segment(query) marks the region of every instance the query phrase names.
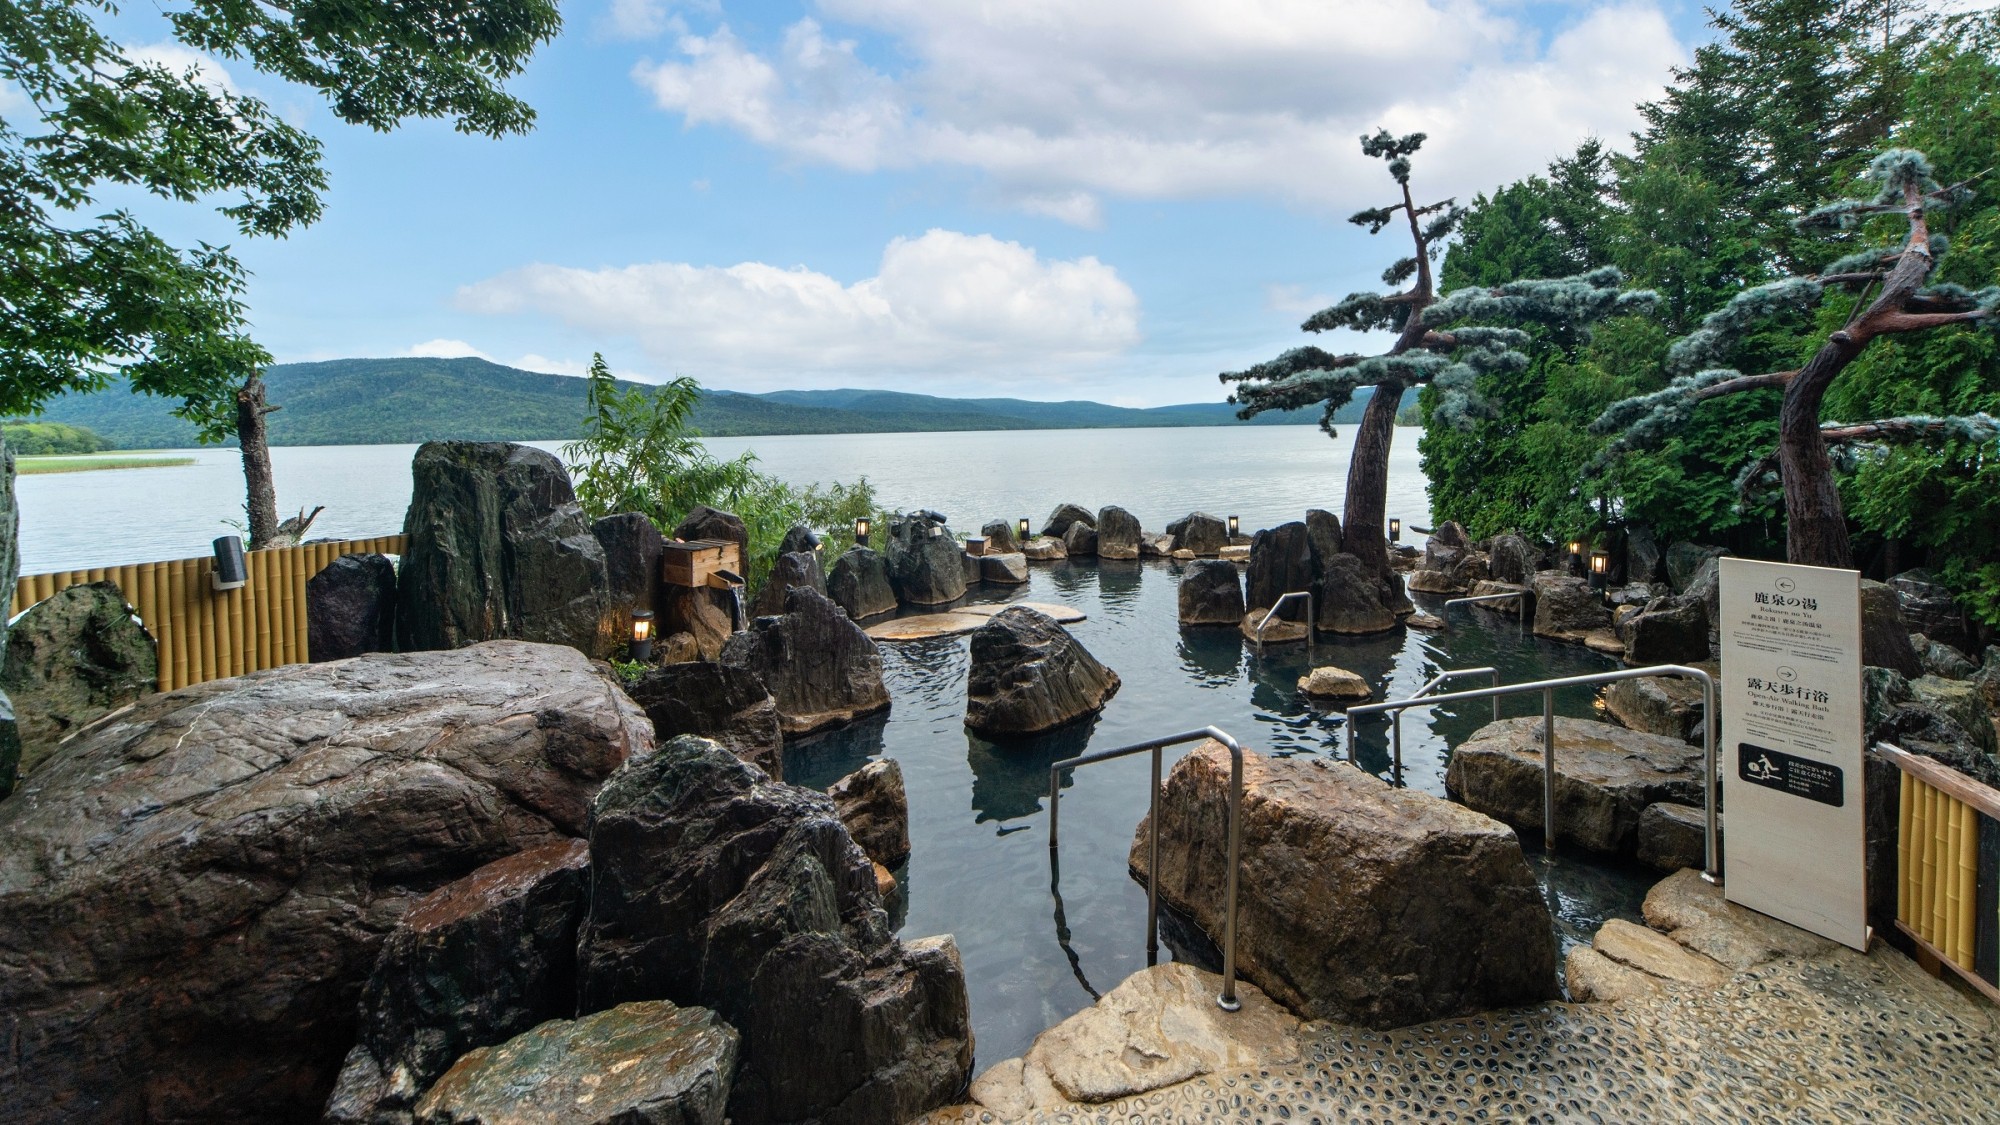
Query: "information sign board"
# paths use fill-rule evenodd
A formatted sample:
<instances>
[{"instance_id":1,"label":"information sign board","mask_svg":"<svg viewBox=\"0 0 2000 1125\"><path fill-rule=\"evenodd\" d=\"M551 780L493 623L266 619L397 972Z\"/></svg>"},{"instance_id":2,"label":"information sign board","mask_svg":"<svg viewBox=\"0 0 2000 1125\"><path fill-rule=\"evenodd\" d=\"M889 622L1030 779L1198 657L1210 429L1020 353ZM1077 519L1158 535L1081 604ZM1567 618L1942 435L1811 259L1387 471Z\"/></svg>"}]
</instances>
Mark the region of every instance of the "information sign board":
<instances>
[{"instance_id":1,"label":"information sign board","mask_svg":"<svg viewBox=\"0 0 2000 1125\"><path fill-rule=\"evenodd\" d=\"M1722 782L1725 829L1725 896L1730 900L1861 950L1867 944L1862 722L1863 710L1860 586L1858 572L1724 557L1719 560L1720 597Z\"/></svg>"}]
</instances>

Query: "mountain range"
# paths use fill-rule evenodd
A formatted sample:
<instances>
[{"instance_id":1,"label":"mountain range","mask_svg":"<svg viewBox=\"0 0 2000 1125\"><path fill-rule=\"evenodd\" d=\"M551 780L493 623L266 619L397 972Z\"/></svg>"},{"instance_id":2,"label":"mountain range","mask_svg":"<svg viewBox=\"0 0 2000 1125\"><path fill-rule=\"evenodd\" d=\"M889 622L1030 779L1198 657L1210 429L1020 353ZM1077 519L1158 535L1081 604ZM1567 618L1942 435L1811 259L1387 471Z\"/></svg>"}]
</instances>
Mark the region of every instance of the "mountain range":
<instances>
[{"instance_id":1,"label":"mountain range","mask_svg":"<svg viewBox=\"0 0 2000 1125\"><path fill-rule=\"evenodd\" d=\"M467 440L566 440L578 436L585 411L584 379L520 370L476 358L388 358L277 365L265 372L269 400L282 408L268 420L273 445L395 444L449 438ZM755 394L706 389L692 422L708 436L890 432L1313 424L1320 418L1318 408L1269 413L1244 423L1224 401L1132 409L1088 401L1045 402L1004 398L960 399L890 391L856 389L780 391ZM87 428L123 448L184 448L195 444L195 427L170 414L172 401L131 394L122 383L88 395L60 397L49 404L41 419ZM1357 421L1367 400L1363 394L1341 411L1340 421ZM1415 400L1415 389L1406 393L1405 405Z\"/></svg>"}]
</instances>

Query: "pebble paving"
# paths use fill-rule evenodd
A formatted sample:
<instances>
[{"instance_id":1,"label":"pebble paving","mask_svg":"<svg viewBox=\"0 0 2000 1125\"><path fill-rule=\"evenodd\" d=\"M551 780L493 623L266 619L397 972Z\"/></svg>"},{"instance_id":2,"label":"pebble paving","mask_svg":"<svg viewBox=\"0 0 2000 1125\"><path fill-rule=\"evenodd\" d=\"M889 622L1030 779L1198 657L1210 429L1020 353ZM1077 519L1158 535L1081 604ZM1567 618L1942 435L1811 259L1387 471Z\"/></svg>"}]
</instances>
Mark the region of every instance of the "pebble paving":
<instances>
[{"instance_id":1,"label":"pebble paving","mask_svg":"<svg viewBox=\"0 0 2000 1125\"><path fill-rule=\"evenodd\" d=\"M1135 1098L1044 1118L1055 1123L1218 1122L1750 1122L2000 1122L2000 1028L1993 1008L1925 975L1900 953L1879 949L1868 957L1848 951L1770 963L1735 977L1716 991L1677 986L1647 1000L1584 1004L1559 1003L1378 1033L1345 1026L1308 1025L1301 1063L1249 1073L1202 1078ZM932 1122L998 1122L1000 1118L974 1107L931 1117Z\"/></svg>"}]
</instances>

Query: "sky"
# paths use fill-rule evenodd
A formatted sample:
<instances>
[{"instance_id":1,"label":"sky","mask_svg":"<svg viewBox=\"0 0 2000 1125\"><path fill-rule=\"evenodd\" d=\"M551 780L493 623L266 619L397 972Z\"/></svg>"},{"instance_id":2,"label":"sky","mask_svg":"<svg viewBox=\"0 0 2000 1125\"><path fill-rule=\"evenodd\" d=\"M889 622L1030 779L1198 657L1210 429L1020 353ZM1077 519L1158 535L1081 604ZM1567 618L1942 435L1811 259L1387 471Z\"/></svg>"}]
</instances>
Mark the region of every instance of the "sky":
<instances>
[{"instance_id":1,"label":"sky","mask_svg":"<svg viewBox=\"0 0 2000 1125\"><path fill-rule=\"evenodd\" d=\"M1383 163L1362 156L1357 137L1378 127L1428 133L1412 182L1420 199L1472 196L1541 169L1590 135L1626 148L1638 112L1709 33L1698 5L1677 3L1525 3L1499 0L816 0L802 4L698 0L578 0L564 5L565 28L509 87L538 110L534 132L493 141L422 121L383 135L336 122L310 92L176 46L142 16L121 16L126 45L263 98L324 139L331 182L324 219L284 240L245 240L205 208L145 202L137 210L169 238L229 243L253 273L247 297L256 336L282 362L367 356L475 355L534 370L579 374L598 351L619 375L651 382L682 374L731 391L870 386L943 395L1095 400L1137 406L1223 399L1216 372L1248 366L1306 341L1298 322L1343 294L1380 285L1378 273L1409 247L1345 222L1350 212L1396 199Z\"/></svg>"}]
</instances>

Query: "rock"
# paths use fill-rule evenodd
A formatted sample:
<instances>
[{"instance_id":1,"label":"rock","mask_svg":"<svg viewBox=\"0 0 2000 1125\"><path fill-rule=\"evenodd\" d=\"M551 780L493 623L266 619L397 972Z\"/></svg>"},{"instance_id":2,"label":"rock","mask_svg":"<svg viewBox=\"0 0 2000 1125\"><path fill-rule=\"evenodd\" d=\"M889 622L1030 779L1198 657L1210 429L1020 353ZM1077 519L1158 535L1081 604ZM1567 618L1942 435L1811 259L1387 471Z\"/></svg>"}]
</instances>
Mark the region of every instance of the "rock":
<instances>
[{"instance_id":1,"label":"rock","mask_svg":"<svg viewBox=\"0 0 2000 1125\"><path fill-rule=\"evenodd\" d=\"M798 553L813 554L819 551L821 544L820 536L809 527L795 524L789 527L778 548L779 555Z\"/></svg>"},{"instance_id":2,"label":"rock","mask_svg":"<svg viewBox=\"0 0 2000 1125\"><path fill-rule=\"evenodd\" d=\"M1709 988L1717 987L1732 975L1728 969L1713 959L1683 947L1667 935L1622 919L1614 918L1606 921L1595 936L1592 945L1596 951L1609 959L1658 979Z\"/></svg>"},{"instance_id":3,"label":"rock","mask_svg":"<svg viewBox=\"0 0 2000 1125\"><path fill-rule=\"evenodd\" d=\"M1444 629L1445 622L1440 618L1424 612L1417 612L1404 619L1404 624L1410 628L1428 631L1435 631Z\"/></svg>"},{"instance_id":4,"label":"rock","mask_svg":"<svg viewBox=\"0 0 2000 1125\"><path fill-rule=\"evenodd\" d=\"M1316 578L1323 574L1334 556L1342 553L1342 531L1339 519L1331 513L1320 509L1308 509L1305 520L1310 554Z\"/></svg>"},{"instance_id":5,"label":"rock","mask_svg":"<svg viewBox=\"0 0 2000 1125\"><path fill-rule=\"evenodd\" d=\"M1142 531L1140 538L1140 557L1171 557L1173 550L1173 536L1163 533L1150 533Z\"/></svg>"},{"instance_id":6,"label":"rock","mask_svg":"<svg viewBox=\"0 0 2000 1125\"><path fill-rule=\"evenodd\" d=\"M683 518L674 531L674 538L681 541L716 540L736 543L739 550L739 557L747 567L750 558L748 529L742 519L735 514L698 504Z\"/></svg>"},{"instance_id":7,"label":"rock","mask_svg":"<svg viewBox=\"0 0 2000 1125\"><path fill-rule=\"evenodd\" d=\"M961 611L901 617L884 621L868 626L864 631L873 641L897 643L932 639L938 637L966 634L981 626L988 620L987 616Z\"/></svg>"},{"instance_id":8,"label":"rock","mask_svg":"<svg viewBox=\"0 0 2000 1125\"><path fill-rule=\"evenodd\" d=\"M786 592L797 587L810 588L823 595L828 591L817 553L809 552L781 553L774 562L772 570L758 593L750 612L753 617L777 616L785 612Z\"/></svg>"},{"instance_id":9,"label":"rock","mask_svg":"<svg viewBox=\"0 0 2000 1125\"><path fill-rule=\"evenodd\" d=\"M740 1036L707 1008L680 1008L667 1001L632 1002L574 1020L551 1020L496 1047L481 1047L459 1060L418 1103L416 1121L424 1125L723 1125L740 1047Z\"/></svg>"},{"instance_id":10,"label":"rock","mask_svg":"<svg viewBox=\"0 0 2000 1125\"><path fill-rule=\"evenodd\" d=\"M874 863L883 867L893 867L907 859L911 851L907 798L900 765L892 758L879 759L836 781L828 791L839 817L856 843Z\"/></svg>"},{"instance_id":11,"label":"rock","mask_svg":"<svg viewBox=\"0 0 2000 1125\"><path fill-rule=\"evenodd\" d=\"M982 582L1009 585L1025 584L1030 580L1026 555L1018 552L1000 554L989 554L979 557L978 563Z\"/></svg>"},{"instance_id":12,"label":"rock","mask_svg":"<svg viewBox=\"0 0 2000 1125\"><path fill-rule=\"evenodd\" d=\"M795 736L836 727L890 708L890 698L883 681L881 656L873 640L826 596L807 587L794 587L787 592L783 616L758 617L750 630L732 637L721 654L720 662L755 672L774 698L784 733Z\"/></svg>"},{"instance_id":13,"label":"rock","mask_svg":"<svg viewBox=\"0 0 2000 1125\"><path fill-rule=\"evenodd\" d=\"M987 540L987 548L990 553L1003 554L1017 552L1022 541L1016 536L1016 525L1005 520L992 520L985 523L981 529L981 535Z\"/></svg>"},{"instance_id":14,"label":"rock","mask_svg":"<svg viewBox=\"0 0 2000 1125\"><path fill-rule=\"evenodd\" d=\"M1394 609L1400 593L1389 590L1389 580L1367 568L1361 560L1352 555L1338 554L1329 560L1314 594L1319 631L1348 635L1361 635L1383 632L1393 628L1398 620Z\"/></svg>"},{"instance_id":15,"label":"rock","mask_svg":"<svg viewBox=\"0 0 2000 1125\"><path fill-rule=\"evenodd\" d=\"M1976 746L1989 756L2000 752L2000 739L1996 739L1996 733L1992 718L1977 687L1969 682L1948 680L1932 675L1925 675L1909 682L1909 686L1916 702L1930 707L1945 715L1967 732Z\"/></svg>"},{"instance_id":16,"label":"rock","mask_svg":"<svg viewBox=\"0 0 2000 1125\"><path fill-rule=\"evenodd\" d=\"M1455 546L1433 535L1426 545L1421 563L1408 577L1409 590L1423 593L1462 594L1489 577L1488 557L1461 543Z\"/></svg>"},{"instance_id":17,"label":"rock","mask_svg":"<svg viewBox=\"0 0 2000 1125\"><path fill-rule=\"evenodd\" d=\"M1097 554L1098 533L1095 529L1079 521L1071 524L1062 540L1067 557L1090 557Z\"/></svg>"},{"instance_id":18,"label":"rock","mask_svg":"<svg viewBox=\"0 0 2000 1125\"><path fill-rule=\"evenodd\" d=\"M1029 561L1050 561L1068 558L1063 540L1049 537L1037 537L1022 545L1022 552Z\"/></svg>"},{"instance_id":19,"label":"rock","mask_svg":"<svg viewBox=\"0 0 2000 1125\"><path fill-rule=\"evenodd\" d=\"M11 602L11 593L16 587L19 569L18 532L18 509L14 494L16 464L13 450L0 437L0 591L7 591ZM5 690L0 690L0 798L5 798L15 786L17 769L21 753L21 742L14 707ZM8 629L0 626L0 669L5 667Z\"/></svg>"},{"instance_id":20,"label":"rock","mask_svg":"<svg viewBox=\"0 0 2000 1125\"><path fill-rule=\"evenodd\" d=\"M1978 689L1990 712L2000 713L2000 646L1988 646L1984 653L1980 670L1971 677L1971 682Z\"/></svg>"},{"instance_id":21,"label":"rock","mask_svg":"<svg viewBox=\"0 0 2000 1125\"><path fill-rule=\"evenodd\" d=\"M1615 681L1604 686L1605 711L1621 725L1636 731L1679 739L1696 744L1703 742L1705 703L1701 684L1693 679L1674 676L1657 676ZM1719 665L1705 663L1703 669L1719 677Z\"/></svg>"},{"instance_id":22,"label":"rock","mask_svg":"<svg viewBox=\"0 0 2000 1125\"><path fill-rule=\"evenodd\" d=\"M1603 604L1597 592L1590 588L1586 580L1550 572L1537 574L1534 582L1535 606L1533 630L1536 635L1571 641L1580 640L1593 631L1609 628L1610 612Z\"/></svg>"},{"instance_id":23,"label":"rock","mask_svg":"<svg viewBox=\"0 0 2000 1125\"><path fill-rule=\"evenodd\" d=\"M1215 557L1229 542L1226 523L1219 518L1203 512L1194 512L1168 526L1168 531L1174 535L1174 548L1190 550L1198 557Z\"/></svg>"},{"instance_id":24,"label":"rock","mask_svg":"<svg viewBox=\"0 0 2000 1125\"><path fill-rule=\"evenodd\" d=\"M1625 658L1631 665L1684 664L1706 661L1709 655L1710 619L1704 602L1696 597L1678 596L1660 599L1625 622Z\"/></svg>"},{"instance_id":25,"label":"rock","mask_svg":"<svg viewBox=\"0 0 2000 1125\"><path fill-rule=\"evenodd\" d=\"M157 690L158 674L155 645L113 582L97 582L69 587L29 608L7 631L10 635L8 656L0 672L0 690L11 698L19 716L20 776L31 774L68 737L98 718ZM0 796L6 793L14 776L11 761L0 763Z\"/></svg>"},{"instance_id":26,"label":"rock","mask_svg":"<svg viewBox=\"0 0 2000 1125\"><path fill-rule=\"evenodd\" d=\"M1115 559L1135 559L1140 557L1142 530L1138 519L1126 510L1116 506L1107 506L1098 513L1096 524L1096 552L1100 558Z\"/></svg>"},{"instance_id":27,"label":"rock","mask_svg":"<svg viewBox=\"0 0 2000 1125\"><path fill-rule=\"evenodd\" d=\"M1570 998L1574 1002L1611 1002L1649 997L1661 991L1663 983L1660 979L1610 959L1587 945L1577 945L1568 951L1565 961L1565 981Z\"/></svg>"},{"instance_id":28,"label":"rock","mask_svg":"<svg viewBox=\"0 0 2000 1125\"><path fill-rule=\"evenodd\" d=\"M1117 674L1100 663L1060 625L1039 611L1015 605L993 617L971 634L966 727L985 737L1024 736L1050 730L1100 711L1121 685Z\"/></svg>"},{"instance_id":29,"label":"rock","mask_svg":"<svg viewBox=\"0 0 2000 1125\"><path fill-rule=\"evenodd\" d=\"M330 1125L362 1125L409 1121L418 1097L469 1050L501 1043L544 1022L574 1013L575 942L588 891L588 846L582 839L567 839L534 847L488 864L416 902L388 936L361 996L359 1042L349 1053L323 1119Z\"/></svg>"},{"instance_id":30,"label":"rock","mask_svg":"<svg viewBox=\"0 0 2000 1125\"><path fill-rule=\"evenodd\" d=\"M1596 721L1556 718L1556 811L1558 839L1593 851L1629 855L1636 847L1639 818L1646 806L1663 801L1702 805L1702 751L1679 739L1643 733ZM1524 832L1543 828L1542 718L1534 716L1501 720L1482 727L1453 753L1446 774L1446 790L1455 798Z\"/></svg>"},{"instance_id":31,"label":"rock","mask_svg":"<svg viewBox=\"0 0 2000 1125\"><path fill-rule=\"evenodd\" d=\"M1607 590L1606 599L1614 611L1614 623L1616 619L1616 611L1622 609L1641 609L1661 595L1652 585L1645 583L1631 583Z\"/></svg>"},{"instance_id":32,"label":"rock","mask_svg":"<svg viewBox=\"0 0 2000 1125\"><path fill-rule=\"evenodd\" d=\"M1902 704L1913 702L1915 697L1906 678L1892 669L1863 666L1864 717L1864 744L1889 739L1889 728L1893 725L1897 707Z\"/></svg>"},{"instance_id":33,"label":"rock","mask_svg":"<svg viewBox=\"0 0 2000 1125\"><path fill-rule=\"evenodd\" d=\"M1639 861L1664 871L1671 872L1687 867L1702 869L1706 868L1705 813L1701 807L1669 802L1660 802L1646 807L1641 814L1638 829L1636 854ZM1718 850L1720 846L1720 832L1718 828Z\"/></svg>"},{"instance_id":34,"label":"rock","mask_svg":"<svg viewBox=\"0 0 2000 1125\"><path fill-rule=\"evenodd\" d=\"M1440 523L1430 536L1430 541L1445 547L1462 549L1469 546L1469 540L1462 524L1453 520L1445 520Z\"/></svg>"},{"instance_id":35,"label":"rock","mask_svg":"<svg viewBox=\"0 0 2000 1125\"><path fill-rule=\"evenodd\" d=\"M568 645L598 658L622 651L628 630L621 611L609 601L605 554L576 500L563 464L548 452L510 442L426 442L413 457L413 495L405 523L405 548L399 578L399 632L404 648L415 651L458 648L481 641L504 638Z\"/></svg>"},{"instance_id":36,"label":"rock","mask_svg":"<svg viewBox=\"0 0 2000 1125\"><path fill-rule=\"evenodd\" d=\"M353 554L338 557L306 581L309 661L316 662L344 659L372 652L394 651L397 604L395 563L381 554Z\"/></svg>"},{"instance_id":37,"label":"rock","mask_svg":"<svg viewBox=\"0 0 2000 1125\"><path fill-rule=\"evenodd\" d=\"M1685 592L1690 588L1694 576L1701 566L1710 559L1731 553L1725 548L1700 545L1685 541L1679 541L1670 545L1665 553L1664 565L1668 582L1676 592Z\"/></svg>"},{"instance_id":38,"label":"rock","mask_svg":"<svg viewBox=\"0 0 2000 1125\"><path fill-rule=\"evenodd\" d=\"M580 1008L593 1011L641 996L709 1007L742 1034L742 1052L728 1109L735 1122L820 1120L828 1124L905 1121L954 1098L967 1081L972 1052L963 969L949 937L902 943L891 935L870 861L841 825L831 798L771 780L711 742L685 736L634 762L604 785L594 805L591 834L592 900L578 942Z\"/></svg>"},{"instance_id":39,"label":"rock","mask_svg":"<svg viewBox=\"0 0 2000 1125\"><path fill-rule=\"evenodd\" d=\"M1925 673L1945 679L1962 680L1972 678L1979 670L1979 665L1974 664L1965 654L1949 645L1933 640L1920 634L1913 634L1911 639Z\"/></svg>"},{"instance_id":40,"label":"rock","mask_svg":"<svg viewBox=\"0 0 2000 1125\"><path fill-rule=\"evenodd\" d=\"M724 646L743 623L745 608L740 602L740 592L712 587L692 587L664 584L659 588L656 613L656 629L661 635L685 634L691 638L699 659L717 660Z\"/></svg>"},{"instance_id":41,"label":"rock","mask_svg":"<svg viewBox=\"0 0 2000 1125\"><path fill-rule=\"evenodd\" d=\"M1241 577L1235 565L1217 560L1204 560L1189 564L1181 578L1178 590L1178 617L1180 626L1235 625L1244 618L1245 610Z\"/></svg>"},{"instance_id":42,"label":"rock","mask_svg":"<svg viewBox=\"0 0 2000 1125\"><path fill-rule=\"evenodd\" d=\"M1626 645L1613 628L1607 627L1589 632L1581 639L1584 646L1594 651L1613 656L1622 656L1626 649Z\"/></svg>"},{"instance_id":43,"label":"rock","mask_svg":"<svg viewBox=\"0 0 2000 1125\"><path fill-rule=\"evenodd\" d=\"M1237 961L1243 976L1302 1018L1338 1020L1380 1029L1557 996L1554 924L1514 833L1492 819L1416 790L1398 789L1345 764L1300 757L1281 759L1245 752ZM1160 896L1213 936L1223 934L1230 755L1220 744L1209 741L1177 762L1160 795ZM1141 823L1129 857L1134 872L1146 876L1148 823Z\"/></svg>"},{"instance_id":44,"label":"rock","mask_svg":"<svg viewBox=\"0 0 2000 1125\"><path fill-rule=\"evenodd\" d=\"M758 674L745 668L719 663L688 662L648 670L626 688L629 695L643 709L652 724L656 743L683 735L695 735L715 741L743 761L753 764L775 780L783 780L783 732L778 706Z\"/></svg>"},{"instance_id":45,"label":"rock","mask_svg":"<svg viewBox=\"0 0 2000 1125\"><path fill-rule=\"evenodd\" d=\"M1068 503L1064 503L1057 506L1045 522L1039 533L1040 537L1063 539L1074 524L1081 523L1088 527L1095 527L1095 517L1089 510L1079 505Z\"/></svg>"},{"instance_id":46,"label":"rock","mask_svg":"<svg viewBox=\"0 0 2000 1125\"><path fill-rule=\"evenodd\" d=\"M1421 562L1422 552L1414 546L1406 544L1392 545L1389 559L1391 568L1399 573L1407 573L1416 569Z\"/></svg>"},{"instance_id":47,"label":"rock","mask_svg":"<svg viewBox=\"0 0 2000 1125\"><path fill-rule=\"evenodd\" d=\"M900 602L912 605L937 605L949 603L964 596L967 584L962 546L943 521L932 521L919 514L892 519L888 532L887 569L890 582Z\"/></svg>"},{"instance_id":48,"label":"rock","mask_svg":"<svg viewBox=\"0 0 2000 1125\"><path fill-rule=\"evenodd\" d=\"M1218 558L1236 563L1248 565L1250 556L1250 547L1248 543L1238 544L1232 543L1221 548L1217 554Z\"/></svg>"},{"instance_id":49,"label":"rock","mask_svg":"<svg viewBox=\"0 0 2000 1125\"><path fill-rule=\"evenodd\" d=\"M1651 583L1665 581L1667 576L1665 555L1651 529L1641 525L1630 525L1626 532L1626 581L1632 583Z\"/></svg>"},{"instance_id":50,"label":"rock","mask_svg":"<svg viewBox=\"0 0 2000 1125\"><path fill-rule=\"evenodd\" d=\"M1894 589L1884 584L1863 579L1861 585L1863 663L1867 665L1892 669L1912 681L1923 674L1921 660L1910 640L1911 631L1904 619Z\"/></svg>"},{"instance_id":51,"label":"rock","mask_svg":"<svg viewBox=\"0 0 2000 1125\"><path fill-rule=\"evenodd\" d=\"M1280 617L1271 616L1268 610L1250 610L1241 618L1239 627L1244 639L1261 644L1279 644L1303 642L1311 636L1311 630L1307 623L1287 621Z\"/></svg>"},{"instance_id":52,"label":"rock","mask_svg":"<svg viewBox=\"0 0 2000 1125\"><path fill-rule=\"evenodd\" d=\"M1302 522L1292 522L1256 532L1252 539L1246 581L1245 606L1251 609L1268 609L1287 593L1298 591L1310 592L1315 578L1307 526ZM1287 620L1303 621L1307 620L1309 607L1302 601L1286 605L1280 616Z\"/></svg>"},{"instance_id":53,"label":"rock","mask_svg":"<svg viewBox=\"0 0 2000 1125\"><path fill-rule=\"evenodd\" d=\"M1726 901L1721 887L1706 882L1696 870L1684 869L1655 884L1644 899L1643 914L1646 922L1689 950L1704 955L1736 973L1779 958L1821 955L1835 948L1835 942Z\"/></svg>"},{"instance_id":54,"label":"rock","mask_svg":"<svg viewBox=\"0 0 2000 1125\"><path fill-rule=\"evenodd\" d=\"M590 797L607 774L653 746L649 724L606 673L571 648L500 641L447 652L367 655L335 664L288 666L150 696L79 736L0 806L0 970L0 1009L8 1012L10 1049L0 1055L0 1081L15 1119L261 1122L317 1117L355 1034L357 1002L386 936L419 898L497 858L584 831Z\"/></svg>"},{"instance_id":55,"label":"rock","mask_svg":"<svg viewBox=\"0 0 2000 1125\"><path fill-rule=\"evenodd\" d=\"M604 553L607 578L607 594L614 607L627 614L634 609L658 611L657 596L661 580L665 538L648 517L639 513L622 513L604 517L592 522L592 532Z\"/></svg>"},{"instance_id":56,"label":"rock","mask_svg":"<svg viewBox=\"0 0 2000 1125\"><path fill-rule=\"evenodd\" d=\"M968 589L979 584L981 580L981 571L980 556L975 556L969 553L962 553L961 560L965 582Z\"/></svg>"},{"instance_id":57,"label":"rock","mask_svg":"<svg viewBox=\"0 0 2000 1125\"><path fill-rule=\"evenodd\" d=\"M1300 693L1309 697L1346 700L1364 700L1372 697L1373 691L1368 682L1359 675L1340 667L1328 665L1313 668L1309 674L1298 679L1298 689Z\"/></svg>"},{"instance_id":58,"label":"rock","mask_svg":"<svg viewBox=\"0 0 2000 1125\"><path fill-rule=\"evenodd\" d=\"M856 546L843 553L836 561L826 586L827 595L855 621L896 610L898 604L889 577L886 562L880 554L868 548Z\"/></svg>"},{"instance_id":59,"label":"rock","mask_svg":"<svg viewBox=\"0 0 2000 1125\"><path fill-rule=\"evenodd\" d=\"M1919 568L1890 577L1888 584L1894 592L1902 617L1911 631L1922 633L1934 640L1964 650L1970 650L1975 643L1973 629L1964 610L1948 588L1938 583L1930 571Z\"/></svg>"},{"instance_id":60,"label":"rock","mask_svg":"<svg viewBox=\"0 0 2000 1125\"><path fill-rule=\"evenodd\" d=\"M1525 586L1531 584L1541 562L1541 553L1519 535L1509 533L1493 537L1488 549L1488 570L1492 578L1512 584Z\"/></svg>"}]
</instances>

